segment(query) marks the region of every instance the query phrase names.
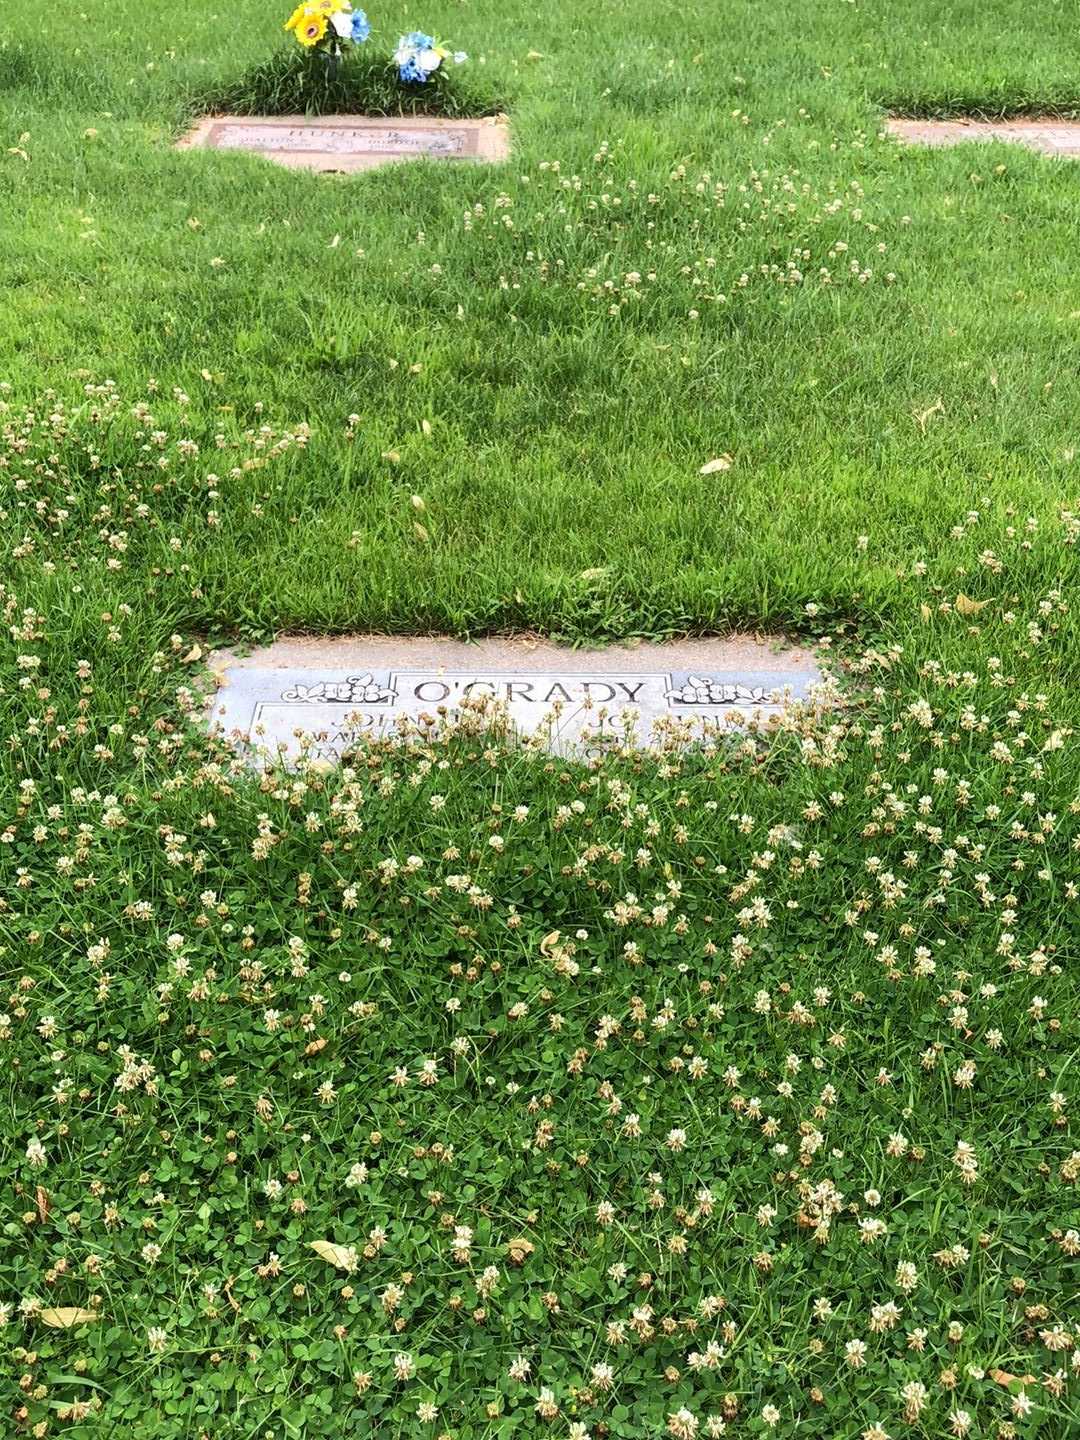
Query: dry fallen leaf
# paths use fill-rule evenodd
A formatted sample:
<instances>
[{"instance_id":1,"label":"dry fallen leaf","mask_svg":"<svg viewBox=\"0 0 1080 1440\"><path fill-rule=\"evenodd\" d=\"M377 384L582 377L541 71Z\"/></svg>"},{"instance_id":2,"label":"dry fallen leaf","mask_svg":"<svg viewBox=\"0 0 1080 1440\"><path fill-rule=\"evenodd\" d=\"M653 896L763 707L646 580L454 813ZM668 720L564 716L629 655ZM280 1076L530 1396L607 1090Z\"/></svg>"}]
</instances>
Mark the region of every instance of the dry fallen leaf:
<instances>
[{"instance_id":1,"label":"dry fallen leaf","mask_svg":"<svg viewBox=\"0 0 1080 1440\"><path fill-rule=\"evenodd\" d=\"M579 579L590 582L602 579L609 573L608 567L593 567L580 572Z\"/></svg>"},{"instance_id":2,"label":"dry fallen leaf","mask_svg":"<svg viewBox=\"0 0 1080 1440\"><path fill-rule=\"evenodd\" d=\"M963 617L969 617L977 614L990 602L986 600L980 601L974 601L961 592L956 597L955 606L956 612Z\"/></svg>"},{"instance_id":3,"label":"dry fallen leaf","mask_svg":"<svg viewBox=\"0 0 1080 1440\"><path fill-rule=\"evenodd\" d=\"M945 408L942 399L939 397L935 403L924 411L919 411L913 412L913 417L920 430L921 433L925 433L926 425L929 419L936 414L943 413Z\"/></svg>"},{"instance_id":4,"label":"dry fallen leaf","mask_svg":"<svg viewBox=\"0 0 1080 1440\"><path fill-rule=\"evenodd\" d=\"M36 1187L35 1201L39 1220L42 1224L46 1222L50 1211L50 1199L47 1191L41 1184Z\"/></svg>"},{"instance_id":5,"label":"dry fallen leaf","mask_svg":"<svg viewBox=\"0 0 1080 1440\"><path fill-rule=\"evenodd\" d=\"M712 459L700 467L699 474L704 476L729 470L735 461L730 454L726 453L719 457Z\"/></svg>"},{"instance_id":6,"label":"dry fallen leaf","mask_svg":"<svg viewBox=\"0 0 1080 1440\"><path fill-rule=\"evenodd\" d=\"M1007 1387L1018 1381L1025 1385L1035 1384L1036 1377L1032 1375L1017 1376L1000 1369L993 1369L989 1371L990 1378L1000 1385Z\"/></svg>"},{"instance_id":7,"label":"dry fallen leaf","mask_svg":"<svg viewBox=\"0 0 1080 1440\"><path fill-rule=\"evenodd\" d=\"M412 528L415 536L420 542L427 543L430 539L430 535L426 528L422 525L418 523L414 523Z\"/></svg>"},{"instance_id":8,"label":"dry fallen leaf","mask_svg":"<svg viewBox=\"0 0 1080 1440\"><path fill-rule=\"evenodd\" d=\"M540 943L540 951L542 955L549 958L553 955L560 940L560 930L554 930L546 935Z\"/></svg>"},{"instance_id":9,"label":"dry fallen leaf","mask_svg":"<svg viewBox=\"0 0 1080 1440\"><path fill-rule=\"evenodd\" d=\"M352 1274L357 1268L357 1255L354 1247L335 1244L324 1240L309 1243L309 1248L319 1256L336 1267Z\"/></svg>"},{"instance_id":10,"label":"dry fallen leaf","mask_svg":"<svg viewBox=\"0 0 1080 1440\"><path fill-rule=\"evenodd\" d=\"M516 1265L522 1265L533 1252L535 1247L527 1238L519 1237L507 1242L507 1253L512 1263Z\"/></svg>"},{"instance_id":11,"label":"dry fallen leaf","mask_svg":"<svg viewBox=\"0 0 1080 1440\"><path fill-rule=\"evenodd\" d=\"M183 663L196 663L202 656L203 652L201 647L197 644L192 646L183 659Z\"/></svg>"},{"instance_id":12,"label":"dry fallen leaf","mask_svg":"<svg viewBox=\"0 0 1080 1440\"><path fill-rule=\"evenodd\" d=\"M59 1308L44 1308L38 1312L38 1317L43 1324L52 1328L60 1328L64 1329L97 1321L99 1317L98 1312L78 1307L63 1307Z\"/></svg>"},{"instance_id":13,"label":"dry fallen leaf","mask_svg":"<svg viewBox=\"0 0 1080 1440\"><path fill-rule=\"evenodd\" d=\"M920 606L920 613L923 623L929 623L933 613L930 606L923 603Z\"/></svg>"}]
</instances>

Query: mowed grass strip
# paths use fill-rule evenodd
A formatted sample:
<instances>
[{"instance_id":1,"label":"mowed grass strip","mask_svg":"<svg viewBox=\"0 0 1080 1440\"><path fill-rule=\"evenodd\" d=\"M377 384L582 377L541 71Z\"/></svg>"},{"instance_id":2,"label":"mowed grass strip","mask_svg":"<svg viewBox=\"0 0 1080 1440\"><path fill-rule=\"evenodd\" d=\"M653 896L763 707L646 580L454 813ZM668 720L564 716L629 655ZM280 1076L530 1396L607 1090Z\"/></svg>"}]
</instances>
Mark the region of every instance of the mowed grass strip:
<instances>
[{"instance_id":1,"label":"mowed grass strip","mask_svg":"<svg viewBox=\"0 0 1080 1440\"><path fill-rule=\"evenodd\" d=\"M991 108L1068 108L1079 43L1063 6L1049 6L1031 35L1023 6L906 7L902 23L872 7L701 6L675 16L636 5L509 14L491 5L434 8L424 22L472 55L461 81L512 109L514 158L495 169L422 162L351 180L284 173L256 157L171 150L189 117L287 46L271 6L190 4L179 14L119 3L62 19L14 0L0 29L1 371L24 400L48 385L76 394L80 375L183 388L208 427L226 404L240 423L310 424L313 439L284 489L262 500L259 520L220 532L212 608L189 602L190 625L477 630L517 625L580 635L656 634L737 624L797 625L808 598L850 618L876 621L895 597L894 570L935 548L949 518L1005 486L1021 507L1070 498L1079 393L1067 355L1079 324L1068 284L1078 207L1075 167L1004 148L914 153L878 136L881 103L951 114L960 93ZM874 525L884 532L881 572L856 584L853 547ZM378 9L365 65L394 43L406 15ZM430 504L432 544L420 552L408 541L410 494ZM582 570L609 569L606 601L568 599ZM727 474L700 476L701 465L728 452L736 462Z\"/></svg>"}]
</instances>

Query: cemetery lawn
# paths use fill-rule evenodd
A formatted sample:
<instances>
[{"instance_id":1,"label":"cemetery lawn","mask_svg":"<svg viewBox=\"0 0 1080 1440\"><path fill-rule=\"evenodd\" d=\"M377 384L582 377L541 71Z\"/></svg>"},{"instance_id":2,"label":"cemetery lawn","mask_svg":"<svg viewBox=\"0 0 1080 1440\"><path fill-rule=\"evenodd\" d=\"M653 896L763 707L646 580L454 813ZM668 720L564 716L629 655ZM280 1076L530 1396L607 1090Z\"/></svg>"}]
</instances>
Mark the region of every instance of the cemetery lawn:
<instances>
[{"instance_id":1,"label":"cemetery lawn","mask_svg":"<svg viewBox=\"0 0 1080 1440\"><path fill-rule=\"evenodd\" d=\"M420 163L347 181L284 172L250 156L175 152L170 144L213 95L244 85L281 37L273 5L6 2L0 30L0 1395L4 1435L97 1440L328 1440L357 1435L463 1440L700 1440L721 1435L829 1440L1068 1440L1080 1433L1080 1145L1076 1128L1080 818L1076 285L1080 169L1010 148L905 151L880 136L881 113L1069 113L1080 108L1080 33L1067 3L871 3L451 4L370 11L379 43L420 22L468 52L478 106L496 96L513 117L514 161L488 170ZM729 628L798 631L838 667L844 700L711 755L614 755L590 768L463 734L365 753L347 770L255 774L197 729L208 645L290 631L545 631L577 642Z\"/></svg>"},{"instance_id":2,"label":"cemetery lawn","mask_svg":"<svg viewBox=\"0 0 1080 1440\"><path fill-rule=\"evenodd\" d=\"M1066 0L1041 6L1036 27L1023 0L906 1L902 12L841 0L809 8L735 0L671 10L634 0L584 7L560 0L537 13L486 0L464 6L434 1L424 20L472 56L461 77L512 113L514 161L493 170L420 163L350 181L285 173L254 156L174 152L169 145L209 96L232 89L288 40L267 0L194 0L180 7L97 0L72 8L7 0L0 23L0 376L28 400L46 385L70 396L83 373L130 388L180 386L207 427L310 424L312 443L271 494L227 501L196 585L168 599L178 624L262 634L273 628L481 631L512 626L585 637L672 634L705 626L797 624L809 597L832 616L879 621L897 597L896 568L935 552L956 515L1006 491L1024 509L1075 496L1078 303L1072 265L1080 215L1077 166L1002 147L922 154L878 137L883 106L924 113L1070 110L1080 104L1080 29ZM393 3L371 11L382 44L419 18ZM412 493L428 504L427 541L413 534ZM873 529L877 564L865 567L854 545ZM727 454L733 468L702 477L700 467Z\"/></svg>"}]
</instances>

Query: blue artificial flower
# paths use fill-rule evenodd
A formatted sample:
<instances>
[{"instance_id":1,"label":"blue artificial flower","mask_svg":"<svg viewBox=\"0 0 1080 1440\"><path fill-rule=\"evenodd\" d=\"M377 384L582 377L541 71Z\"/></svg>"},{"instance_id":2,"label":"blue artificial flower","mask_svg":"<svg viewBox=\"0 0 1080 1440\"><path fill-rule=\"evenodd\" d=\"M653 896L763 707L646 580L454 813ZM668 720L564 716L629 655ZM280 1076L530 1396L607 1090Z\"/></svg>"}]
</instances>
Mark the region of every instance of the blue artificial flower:
<instances>
[{"instance_id":1,"label":"blue artificial flower","mask_svg":"<svg viewBox=\"0 0 1080 1440\"><path fill-rule=\"evenodd\" d=\"M425 83L434 69L437 68L441 57L435 53L434 64L424 64L424 58L437 51L436 41L433 37L422 32L415 31L400 37L393 59L399 68L399 78L406 83Z\"/></svg>"},{"instance_id":2,"label":"blue artificial flower","mask_svg":"<svg viewBox=\"0 0 1080 1440\"><path fill-rule=\"evenodd\" d=\"M352 11L351 22L351 38L354 43L361 43L366 41L370 34L371 25L364 11L360 9Z\"/></svg>"}]
</instances>

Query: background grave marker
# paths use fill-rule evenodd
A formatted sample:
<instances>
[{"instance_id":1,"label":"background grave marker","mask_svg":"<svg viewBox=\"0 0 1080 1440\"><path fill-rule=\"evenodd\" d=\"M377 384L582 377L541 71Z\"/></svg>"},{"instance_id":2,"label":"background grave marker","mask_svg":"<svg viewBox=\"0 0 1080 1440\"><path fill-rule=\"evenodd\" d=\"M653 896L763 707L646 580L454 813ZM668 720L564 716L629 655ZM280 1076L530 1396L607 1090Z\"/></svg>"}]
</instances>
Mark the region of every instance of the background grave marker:
<instances>
[{"instance_id":1,"label":"background grave marker","mask_svg":"<svg viewBox=\"0 0 1080 1440\"><path fill-rule=\"evenodd\" d=\"M284 166L327 172L360 172L418 157L486 162L502 161L509 155L509 129L505 120L495 117L464 119L402 117L398 118L351 116L300 116L268 117L231 115L205 118L179 142L178 148L205 148L253 152Z\"/></svg>"},{"instance_id":2,"label":"background grave marker","mask_svg":"<svg viewBox=\"0 0 1080 1440\"><path fill-rule=\"evenodd\" d=\"M997 121L971 120L927 120L892 117L886 122L889 132L905 143L933 147L946 147L965 142L996 140L1020 144L1045 154L1080 157L1080 121L1017 118Z\"/></svg>"}]
</instances>

